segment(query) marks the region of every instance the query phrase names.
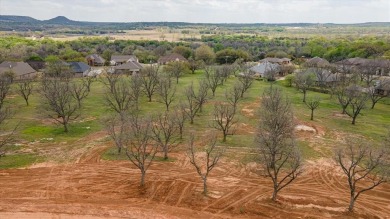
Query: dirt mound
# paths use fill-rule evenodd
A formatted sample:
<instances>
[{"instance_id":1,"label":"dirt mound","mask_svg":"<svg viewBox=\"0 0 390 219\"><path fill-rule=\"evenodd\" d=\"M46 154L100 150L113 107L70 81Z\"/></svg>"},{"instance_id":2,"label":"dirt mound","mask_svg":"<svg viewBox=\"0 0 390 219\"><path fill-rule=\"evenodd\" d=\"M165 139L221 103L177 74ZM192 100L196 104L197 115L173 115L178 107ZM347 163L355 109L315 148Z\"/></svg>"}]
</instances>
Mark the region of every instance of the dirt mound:
<instances>
[{"instance_id":1,"label":"dirt mound","mask_svg":"<svg viewBox=\"0 0 390 219\"><path fill-rule=\"evenodd\" d=\"M202 183L200 178L190 164L185 156L178 154L173 154L176 162L155 162L148 171L146 179L147 184L145 189L139 189L139 170L134 168L128 161L108 161L81 163L39 168L0 170L0 218L23 218L24 214L32 217L39 216L43 218L50 218L54 215L78 218L82 217L91 218L97 217L114 218L225 218L233 217L258 218L297 218L301 217L314 218L346 217L345 212L348 202L347 181L339 172L335 172L335 164L328 160L312 161L306 165L304 174L288 187L280 193L279 203L269 201L271 194L271 185L269 179L251 173L245 169L224 161L211 172L209 179L210 196L201 195ZM390 215L390 184L385 184L372 191L362 195L356 204L356 214L362 217L371 217L375 216L384 218Z\"/></svg>"}]
</instances>

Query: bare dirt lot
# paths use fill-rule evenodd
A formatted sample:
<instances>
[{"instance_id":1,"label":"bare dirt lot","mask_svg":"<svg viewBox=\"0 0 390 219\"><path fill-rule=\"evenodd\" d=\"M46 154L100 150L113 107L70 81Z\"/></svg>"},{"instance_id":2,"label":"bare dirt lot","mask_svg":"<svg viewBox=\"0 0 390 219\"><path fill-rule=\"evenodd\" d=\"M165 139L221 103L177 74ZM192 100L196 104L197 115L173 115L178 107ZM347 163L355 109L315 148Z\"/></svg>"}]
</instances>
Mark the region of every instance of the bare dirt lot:
<instances>
[{"instance_id":1,"label":"bare dirt lot","mask_svg":"<svg viewBox=\"0 0 390 219\"><path fill-rule=\"evenodd\" d=\"M307 162L304 173L299 179L288 188L281 191L278 204L270 201L271 189L269 180L254 173L244 166L232 163L225 160L212 172L208 180L210 192L208 196L201 195L202 185L201 180L189 163L188 159L180 153L171 154L177 159L173 162L154 162L147 174L147 184L145 189L139 189L139 171L132 166L129 161L100 161L100 154L105 146L98 146L90 151L75 163L43 167L5 170L0 170L0 218L157 218L295 218L351 218L355 217L366 218L388 218L390 214L390 184L382 185L360 197L356 205L356 212L352 214L345 213L348 201L347 181L328 158Z\"/></svg>"}]
</instances>

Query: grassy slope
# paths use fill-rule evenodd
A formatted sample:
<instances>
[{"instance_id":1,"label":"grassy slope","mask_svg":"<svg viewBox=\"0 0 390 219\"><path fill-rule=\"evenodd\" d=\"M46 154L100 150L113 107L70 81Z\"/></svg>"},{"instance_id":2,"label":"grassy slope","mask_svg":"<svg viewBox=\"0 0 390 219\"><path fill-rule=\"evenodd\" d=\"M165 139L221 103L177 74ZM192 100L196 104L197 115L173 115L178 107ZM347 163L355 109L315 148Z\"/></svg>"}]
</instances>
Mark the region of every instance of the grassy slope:
<instances>
[{"instance_id":1,"label":"grassy slope","mask_svg":"<svg viewBox=\"0 0 390 219\"><path fill-rule=\"evenodd\" d=\"M65 154L75 149L85 147L85 145L72 144L79 139L103 128L100 118L109 113L104 105L104 88L101 82L96 82L92 87L91 94L86 98L83 108L80 112L80 117L71 124L69 133L63 133L61 126L50 122L40 105L40 98L37 92L32 95L29 106L25 105L24 100L13 91L13 95L8 99L7 104L16 110L13 118L3 127L9 129L19 124L16 140L22 145L15 150L10 150L6 158L0 158L0 168L25 166L33 162L48 160L55 160L46 152L54 149L63 150ZM302 94L294 88L282 86L282 82L277 82L274 86L281 87L292 101L295 115L297 120L319 126L332 131L358 134L378 144L385 134L390 123L390 100L386 99L378 103L375 109L365 109L359 117L355 126L350 124L351 118L336 116L341 111L335 98L330 99L330 95L312 92L308 92L308 98L316 96L322 100L320 107L315 113L315 120L311 122L309 118L310 112L302 102ZM230 78L224 85L217 88L216 97L207 103L203 112L196 117L194 125L186 124L186 130L193 129L204 134L210 127L211 113L213 109L212 102L224 99L225 90L231 88L236 78ZM240 109L244 106L258 101L264 89L271 85L267 82L255 81L252 87L239 104ZM197 80L202 77L202 72L198 71L193 75L184 75L179 81L174 105L184 100L184 90L192 81L197 88ZM227 145L231 147L243 147L247 148L253 146L253 134L239 133L228 137ZM155 94L153 102L149 103L144 96L140 104L142 114L161 112L165 109L163 104L157 101L158 97ZM315 158L320 157L319 153L310 146L308 142L298 142L306 158ZM239 123L244 123L256 128L256 119L241 115L237 116ZM116 159L111 149L103 157L109 159ZM323 138L331 140L334 136L327 135ZM18 160L21 156L27 157L22 161Z\"/></svg>"}]
</instances>

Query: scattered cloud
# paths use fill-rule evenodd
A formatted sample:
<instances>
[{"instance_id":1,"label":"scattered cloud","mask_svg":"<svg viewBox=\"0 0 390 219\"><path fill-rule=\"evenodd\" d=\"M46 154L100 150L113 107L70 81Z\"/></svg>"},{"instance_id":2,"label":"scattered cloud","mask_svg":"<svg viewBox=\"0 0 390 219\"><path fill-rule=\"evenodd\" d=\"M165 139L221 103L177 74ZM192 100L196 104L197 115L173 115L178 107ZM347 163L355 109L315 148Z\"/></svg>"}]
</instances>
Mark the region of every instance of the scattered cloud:
<instances>
[{"instance_id":1,"label":"scattered cloud","mask_svg":"<svg viewBox=\"0 0 390 219\"><path fill-rule=\"evenodd\" d=\"M218 23L291 23L296 22L329 23L390 22L390 1L386 0L193 0L191 1L183 0L85 0L81 1L77 0L0 0L0 14L31 16L38 19L49 19L58 15L62 15L74 20L87 21L114 21L121 22L144 21L172 21L195 22Z\"/></svg>"}]
</instances>

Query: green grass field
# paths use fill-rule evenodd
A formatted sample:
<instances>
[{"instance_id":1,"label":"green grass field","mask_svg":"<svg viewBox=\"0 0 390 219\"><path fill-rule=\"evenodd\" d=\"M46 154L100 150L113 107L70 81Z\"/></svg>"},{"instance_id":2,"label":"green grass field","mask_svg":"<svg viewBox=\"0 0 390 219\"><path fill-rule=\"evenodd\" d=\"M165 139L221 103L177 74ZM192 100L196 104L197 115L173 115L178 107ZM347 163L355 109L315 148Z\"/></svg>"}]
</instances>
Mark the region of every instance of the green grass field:
<instances>
[{"instance_id":1,"label":"green grass field","mask_svg":"<svg viewBox=\"0 0 390 219\"><path fill-rule=\"evenodd\" d=\"M6 104L14 110L14 116L3 126L4 130L9 130L18 125L17 132L15 136L16 143L22 145L16 149L8 150L5 157L0 158L0 168L7 168L27 166L32 163L51 160L50 151L62 151L66 154L73 150L81 149L86 146L77 143L79 139L97 131L104 129L101 118L111 113L105 105L105 86L97 80L92 86L91 93L85 100L78 119L72 122L69 129L69 133L64 133L62 126L54 123L48 118L46 113L42 108L41 98L37 90L32 94L29 107L25 105L24 100L18 95L14 86ZM294 114L297 121L320 127L325 130L322 142L327 142L329 148L334 144L332 133L340 133L360 135L375 144L380 144L387 132L390 124L390 102L388 98L380 101L374 109L364 109L357 119L356 125L352 125L350 117L340 116L341 109L338 104L336 98L330 98L330 95L309 91L308 98L317 97L321 99L320 107L315 112L314 121L310 121L310 111L302 102L302 93L293 87L286 87L282 81L278 81L272 86L280 87L291 101L293 105ZM257 111L259 99L265 89L270 86L270 82L254 81L252 86L239 104L238 122L250 127L255 130L257 123L256 117ZM197 116L193 125L186 123L185 131L195 130L199 133L207 133L210 129L211 115L214 101L224 101L225 91L231 87L237 79L233 77L228 79L224 85L217 88L216 96L208 101L202 113ZM177 86L176 98L172 106L184 101L184 89L193 82L196 90L198 86L198 80L203 77L203 71L197 71L196 74L188 74L181 77ZM253 146L254 135L250 133L238 132L234 136L229 136L225 145L236 148L249 148ZM140 110L142 114L163 112L165 108L164 104L157 101L159 96L155 94L151 103L147 102L146 96L140 101ZM321 153L313 149L313 142L299 141L299 145L306 159L315 159L330 153L328 148ZM103 155L104 159L112 160L119 159L125 159L127 157L115 155L115 148L109 150ZM241 109L250 106L253 111L253 116L243 115ZM183 139L183 144L187 141ZM317 146L321 148L322 144Z\"/></svg>"}]
</instances>

